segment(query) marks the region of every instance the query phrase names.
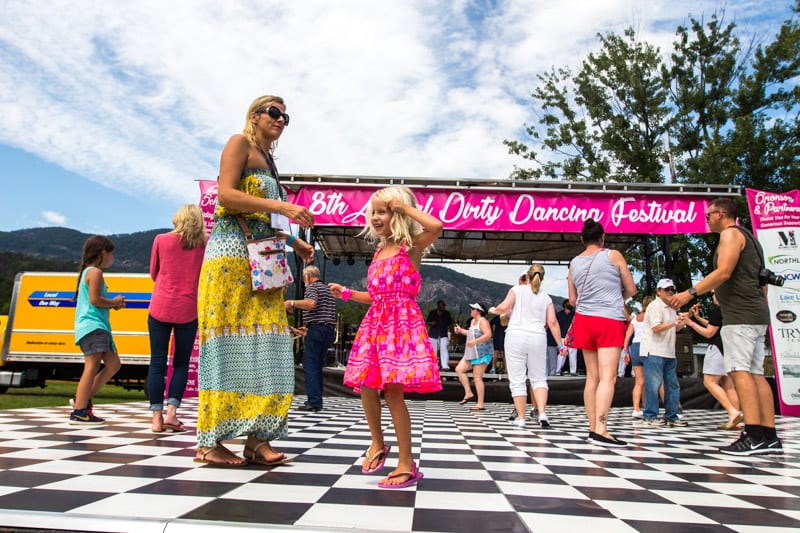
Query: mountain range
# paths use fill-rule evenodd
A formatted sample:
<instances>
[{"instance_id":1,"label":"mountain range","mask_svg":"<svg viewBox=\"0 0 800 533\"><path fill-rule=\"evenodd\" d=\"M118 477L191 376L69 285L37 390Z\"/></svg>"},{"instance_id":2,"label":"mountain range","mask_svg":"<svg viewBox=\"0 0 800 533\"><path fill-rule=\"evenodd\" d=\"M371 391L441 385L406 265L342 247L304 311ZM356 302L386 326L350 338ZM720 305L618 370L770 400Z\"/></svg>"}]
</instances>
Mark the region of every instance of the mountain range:
<instances>
[{"instance_id":1,"label":"mountain range","mask_svg":"<svg viewBox=\"0 0 800 533\"><path fill-rule=\"evenodd\" d=\"M0 233L0 314L7 314L14 278L19 271L77 271L81 257L83 244L90 235L66 228L49 227L14 230ZM442 266L423 264L421 272L423 282L418 300L424 312L434 307L437 300L441 299L445 301L454 318L462 322L469 316L469 303L479 302L491 305L501 302L509 290L509 285L471 277ZM109 272L145 273L149 271L149 261L152 244L155 235L169 231L168 229L156 229L128 234L108 235L115 245L114 262ZM361 261L349 266L344 262L337 265L325 260L320 266L325 281L335 281L356 289L366 289L367 265ZM287 298L297 298L292 287L287 294ZM556 303L562 298L552 297Z\"/></svg>"}]
</instances>

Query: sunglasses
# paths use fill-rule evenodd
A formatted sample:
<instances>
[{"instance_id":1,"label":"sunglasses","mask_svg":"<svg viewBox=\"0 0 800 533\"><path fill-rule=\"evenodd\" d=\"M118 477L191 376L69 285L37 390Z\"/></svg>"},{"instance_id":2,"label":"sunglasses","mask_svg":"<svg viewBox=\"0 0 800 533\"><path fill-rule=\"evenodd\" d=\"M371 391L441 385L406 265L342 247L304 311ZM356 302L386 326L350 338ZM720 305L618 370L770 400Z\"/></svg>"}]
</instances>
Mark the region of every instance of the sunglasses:
<instances>
[{"instance_id":1,"label":"sunglasses","mask_svg":"<svg viewBox=\"0 0 800 533\"><path fill-rule=\"evenodd\" d=\"M287 126L289 125L290 119L289 115L281 110L275 106L270 106L267 108L261 108L255 111L255 112L259 114L263 113L267 113L269 117L276 121L282 117L284 120L284 125Z\"/></svg>"},{"instance_id":2,"label":"sunglasses","mask_svg":"<svg viewBox=\"0 0 800 533\"><path fill-rule=\"evenodd\" d=\"M673 287L668 287L661 290L668 292L676 292L676 289Z\"/></svg>"},{"instance_id":3,"label":"sunglasses","mask_svg":"<svg viewBox=\"0 0 800 533\"><path fill-rule=\"evenodd\" d=\"M720 211L716 210L718 211L712 211L705 214L705 219L707 222L709 221L711 216L720 212Z\"/></svg>"}]
</instances>

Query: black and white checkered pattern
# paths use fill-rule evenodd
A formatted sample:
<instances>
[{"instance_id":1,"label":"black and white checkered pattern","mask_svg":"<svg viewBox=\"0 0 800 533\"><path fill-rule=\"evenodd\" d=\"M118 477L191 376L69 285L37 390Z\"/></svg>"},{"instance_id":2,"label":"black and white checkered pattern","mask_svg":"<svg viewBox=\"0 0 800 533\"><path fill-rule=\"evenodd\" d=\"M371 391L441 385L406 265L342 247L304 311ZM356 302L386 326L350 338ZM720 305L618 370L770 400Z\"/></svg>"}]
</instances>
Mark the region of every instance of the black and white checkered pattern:
<instances>
[{"instance_id":1,"label":"black and white checkered pattern","mask_svg":"<svg viewBox=\"0 0 800 533\"><path fill-rule=\"evenodd\" d=\"M718 453L716 448L734 441L738 434L714 429L725 417L724 411L686 411L686 428L645 428L631 421L629 409L613 409L609 425L614 435L631 443L627 449L601 448L586 441L588 429L582 407L556 405L547 409L552 429L543 431L532 421L522 430L509 423L510 404L487 404L487 411L473 412L455 402L408 401L412 422L413 453L426 477L416 486L394 491L378 489L377 482L394 468L397 451L388 411L383 409L387 441L393 448L382 475L361 475L361 457L371 441L358 398L326 398L323 412L290 411L290 437L273 445L296 459L290 464L274 467L216 468L193 462L195 434L151 434L148 404L142 402L94 407L109 423L99 427L68 426L68 407L0 411L0 526L102 531L221 531L220 527L305 530L338 529L457 532L490 531L670 531L678 528L749 531L770 527L800 530L800 419L778 418L778 431L786 450L783 456L737 458ZM186 400L179 413L187 426L193 427L197 400ZM242 439L229 445L239 453ZM306 399L297 396L295 408Z\"/></svg>"}]
</instances>

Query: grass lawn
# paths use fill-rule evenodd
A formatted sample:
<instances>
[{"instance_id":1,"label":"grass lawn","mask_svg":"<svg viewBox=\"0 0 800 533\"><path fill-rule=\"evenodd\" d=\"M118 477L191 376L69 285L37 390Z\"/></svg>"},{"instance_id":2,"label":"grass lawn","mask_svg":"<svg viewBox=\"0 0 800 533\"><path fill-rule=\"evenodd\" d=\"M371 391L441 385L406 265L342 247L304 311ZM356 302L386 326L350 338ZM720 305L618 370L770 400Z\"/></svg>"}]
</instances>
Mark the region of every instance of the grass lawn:
<instances>
[{"instance_id":1,"label":"grass lawn","mask_svg":"<svg viewBox=\"0 0 800 533\"><path fill-rule=\"evenodd\" d=\"M36 407L67 406L76 389L78 382L48 381L45 388L9 388L4 394L0 394L0 410ZM93 399L94 404L120 403L146 400L142 390L126 390L122 387L108 384Z\"/></svg>"}]
</instances>

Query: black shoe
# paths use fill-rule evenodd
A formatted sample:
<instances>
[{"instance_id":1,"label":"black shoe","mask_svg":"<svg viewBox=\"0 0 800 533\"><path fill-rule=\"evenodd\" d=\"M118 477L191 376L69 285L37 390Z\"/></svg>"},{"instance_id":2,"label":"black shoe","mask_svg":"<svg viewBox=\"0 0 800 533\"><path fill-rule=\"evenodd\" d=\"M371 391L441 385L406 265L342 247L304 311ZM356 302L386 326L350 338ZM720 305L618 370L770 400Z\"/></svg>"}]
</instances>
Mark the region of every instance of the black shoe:
<instances>
[{"instance_id":1,"label":"black shoe","mask_svg":"<svg viewBox=\"0 0 800 533\"><path fill-rule=\"evenodd\" d=\"M548 420L546 419L540 419L539 422L541 426L541 428L546 429L550 429L551 427Z\"/></svg>"},{"instance_id":2,"label":"black shoe","mask_svg":"<svg viewBox=\"0 0 800 533\"><path fill-rule=\"evenodd\" d=\"M308 404L304 404L297 409L301 411L312 412L318 412L322 410L322 407L313 406Z\"/></svg>"},{"instance_id":3,"label":"black shoe","mask_svg":"<svg viewBox=\"0 0 800 533\"><path fill-rule=\"evenodd\" d=\"M69 424L78 425L96 425L105 423L105 420L92 414L87 407L87 409L73 410L69 419Z\"/></svg>"},{"instance_id":4,"label":"black shoe","mask_svg":"<svg viewBox=\"0 0 800 533\"><path fill-rule=\"evenodd\" d=\"M756 442L749 437L745 432L742 432L738 440L727 446L719 448L719 452L731 455L744 456L767 454L772 453L776 453L767 448L768 444L766 440Z\"/></svg>"},{"instance_id":5,"label":"black shoe","mask_svg":"<svg viewBox=\"0 0 800 533\"><path fill-rule=\"evenodd\" d=\"M508 420L513 421L511 420L516 420L517 416L516 409L514 408L508 418Z\"/></svg>"},{"instance_id":6,"label":"black shoe","mask_svg":"<svg viewBox=\"0 0 800 533\"><path fill-rule=\"evenodd\" d=\"M774 440L766 440L767 444L765 454L782 454L783 452L782 444L780 439L776 437Z\"/></svg>"},{"instance_id":7,"label":"black shoe","mask_svg":"<svg viewBox=\"0 0 800 533\"><path fill-rule=\"evenodd\" d=\"M609 438L597 433L591 434L591 443L599 445L609 447L627 447L628 443L624 441L614 438Z\"/></svg>"}]
</instances>

